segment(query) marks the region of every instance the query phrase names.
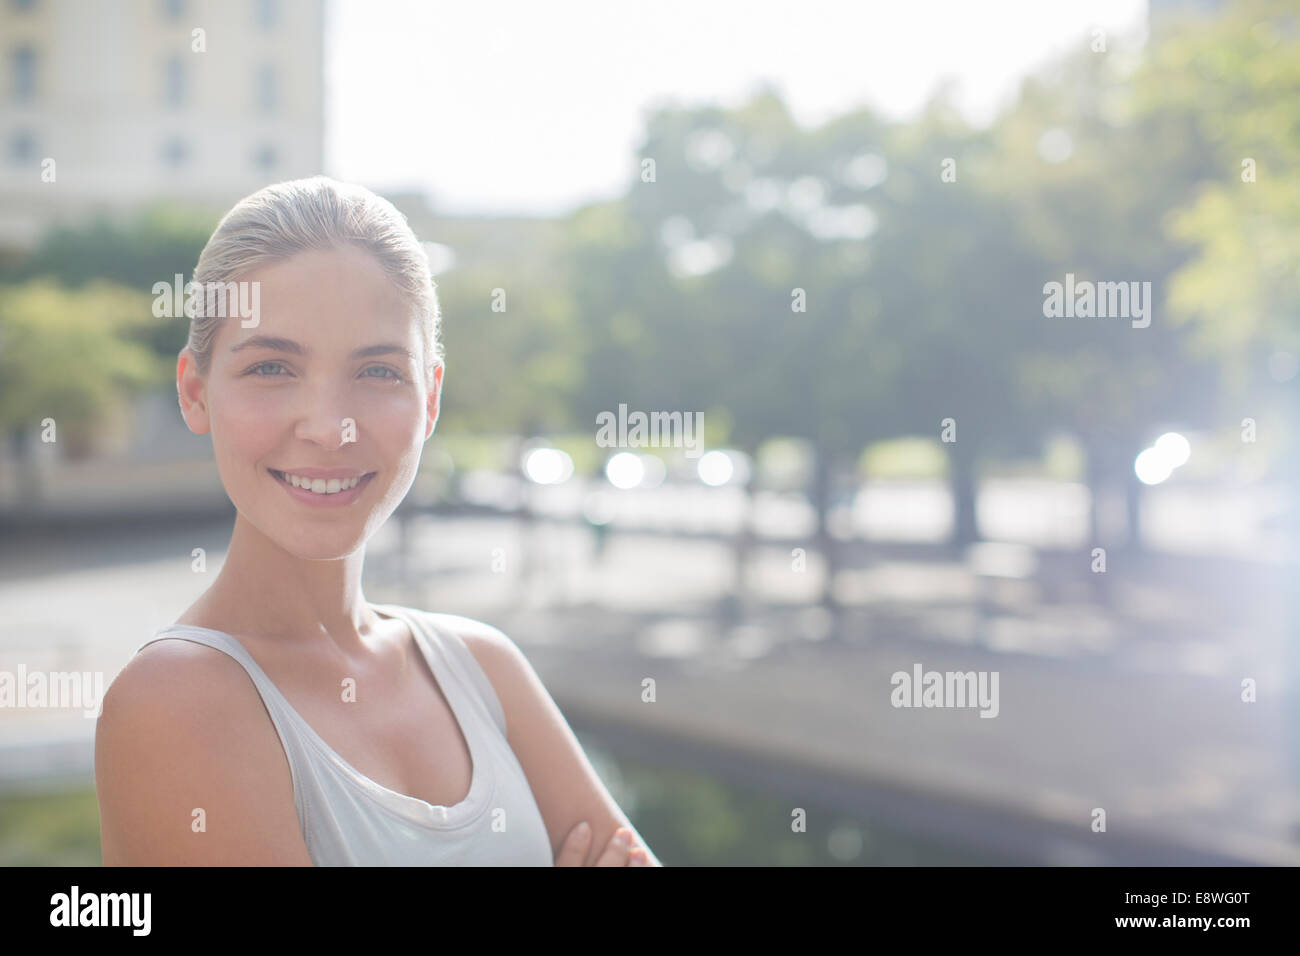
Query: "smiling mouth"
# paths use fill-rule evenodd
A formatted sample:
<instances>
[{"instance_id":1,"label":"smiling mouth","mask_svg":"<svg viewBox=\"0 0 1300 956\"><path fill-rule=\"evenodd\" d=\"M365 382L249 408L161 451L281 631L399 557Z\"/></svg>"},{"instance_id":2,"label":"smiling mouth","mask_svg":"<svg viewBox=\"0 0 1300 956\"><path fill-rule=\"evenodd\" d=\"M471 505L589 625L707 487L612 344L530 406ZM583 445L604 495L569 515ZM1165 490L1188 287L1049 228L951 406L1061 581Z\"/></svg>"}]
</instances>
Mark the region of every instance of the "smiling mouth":
<instances>
[{"instance_id":1,"label":"smiling mouth","mask_svg":"<svg viewBox=\"0 0 1300 956\"><path fill-rule=\"evenodd\" d=\"M267 470L278 480L297 489L322 496L328 496L350 490L367 481L378 473L372 472L348 478L309 478L271 469Z\"/></svg>"}]
</instances>

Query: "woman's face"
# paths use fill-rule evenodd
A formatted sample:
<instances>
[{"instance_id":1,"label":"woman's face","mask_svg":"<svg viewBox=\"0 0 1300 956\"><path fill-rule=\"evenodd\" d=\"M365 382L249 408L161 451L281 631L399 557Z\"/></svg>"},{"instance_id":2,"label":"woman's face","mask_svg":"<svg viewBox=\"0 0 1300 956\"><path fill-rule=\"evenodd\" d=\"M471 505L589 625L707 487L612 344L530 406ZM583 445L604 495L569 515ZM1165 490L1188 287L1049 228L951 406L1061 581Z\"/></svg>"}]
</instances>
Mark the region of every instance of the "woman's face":
<instances>
[{"instance_id":1,"label":"woman's face","mask_svg":"<svg viewBox=\"0 0 1300 956\"><path fill-rule=\"evenodd\" d=\"M399 505L417 474L423 444L435 429L443 369L436 367L431 388L425 374L424 343L410 307L372 256L353 246L333 250L309 251L245 276L245 281L260 282L260 314L256 327L244 328L237 314L226 317L213 340L208 376L200 379L188 348L182 351L177 368L184 418L195 433L211 432L216 462L223 485L241 516L284 550L306 559L331 559L354 553Z\"/></svg>"}]
</instances>

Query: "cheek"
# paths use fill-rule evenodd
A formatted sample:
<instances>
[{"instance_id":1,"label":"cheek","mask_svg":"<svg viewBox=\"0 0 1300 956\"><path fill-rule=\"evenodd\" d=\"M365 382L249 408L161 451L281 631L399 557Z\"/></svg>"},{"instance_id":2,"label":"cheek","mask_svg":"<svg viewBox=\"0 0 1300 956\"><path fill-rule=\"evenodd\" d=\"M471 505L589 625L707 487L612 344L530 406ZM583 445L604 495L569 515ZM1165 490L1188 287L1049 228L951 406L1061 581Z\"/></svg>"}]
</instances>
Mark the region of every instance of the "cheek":
<instances>
[{"instance_id":1,"label":"cheek","mask_svg":"<svg viewBox=\"0 0 1300 956\"><path fill-rule=\"evenodd\" d=\"M258 459L281 444L285 426L276 401L239 390L230 390L214 404L211 422L214 445L217 456L229 460Z\"/></svg>"},{"instance_id":2,"label":"cheek","mask_svg":"<svg viewBox=\"0 0 1300 956\"><path fill-rule=\"evenodd\" d=\"M366 435L387 454L404 458L411 457L418 460L424 437L424 404L419 395L411 392L376 398L359 409L362 417L358 417L358 430Z\"/></svg>"}]
</instances>

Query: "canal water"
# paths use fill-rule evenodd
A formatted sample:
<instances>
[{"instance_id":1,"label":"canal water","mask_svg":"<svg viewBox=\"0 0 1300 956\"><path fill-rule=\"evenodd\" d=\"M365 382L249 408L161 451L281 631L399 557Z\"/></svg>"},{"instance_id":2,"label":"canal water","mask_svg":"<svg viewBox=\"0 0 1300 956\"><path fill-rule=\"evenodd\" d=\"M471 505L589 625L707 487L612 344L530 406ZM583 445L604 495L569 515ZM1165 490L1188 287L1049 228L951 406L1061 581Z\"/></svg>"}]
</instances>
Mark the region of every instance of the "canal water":
<instances>
[{"instance_id":1,"label":"canal water","mask_svg":"<svg viewBox=\"0 0 1300 956\"><path fill-rule=\"evenodd\" d=\"M1021 866L1031 861L993 854L985 850L956 846L892 826L881 820L796 800L775 790L737 784L708 773L658 765L621 756L615 758L608 740L586 731L574 731L595 768L617 802L665 866ZM797 832L794 826L797 809L803 809L804 832Z\"/></svg>"}]
</instances>

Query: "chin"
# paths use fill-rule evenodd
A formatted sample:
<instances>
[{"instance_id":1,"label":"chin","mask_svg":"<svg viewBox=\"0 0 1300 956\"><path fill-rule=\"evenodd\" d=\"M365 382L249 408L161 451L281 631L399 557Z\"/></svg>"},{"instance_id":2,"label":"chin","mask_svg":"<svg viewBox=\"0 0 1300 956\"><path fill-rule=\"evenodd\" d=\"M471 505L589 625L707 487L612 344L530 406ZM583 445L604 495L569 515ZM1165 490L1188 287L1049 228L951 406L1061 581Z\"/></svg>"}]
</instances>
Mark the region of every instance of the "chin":
<instances>
[{"instance_id":1,"label":"chin","mask_svg":"<svg viewBox=\"0 0 1300 956\"><path fill-rule=\"evenodd\" d=\"M365 545L369 535L360 533L346 535L338 534L322 534L304 538L270 536L281 548L295 557L304 560L334 560L349 556Z\"/></svg>"},{"instance_id":2,"label":"chin","mask_svg":"<svg viewBox=\"0 0 1300 956\"><path fill-rule=\"evenodd\" d=\"M283 512L254 517L255 513L241 512L248 524L252 525L264 538L292 557L304 560L334 560L344 558L362 549L382 522L377 515L369 515L362 521L306 523L294 525Z\"/></svg>"}]
</instances>

